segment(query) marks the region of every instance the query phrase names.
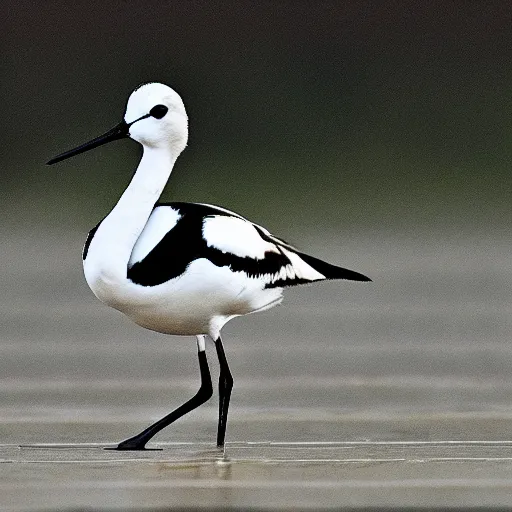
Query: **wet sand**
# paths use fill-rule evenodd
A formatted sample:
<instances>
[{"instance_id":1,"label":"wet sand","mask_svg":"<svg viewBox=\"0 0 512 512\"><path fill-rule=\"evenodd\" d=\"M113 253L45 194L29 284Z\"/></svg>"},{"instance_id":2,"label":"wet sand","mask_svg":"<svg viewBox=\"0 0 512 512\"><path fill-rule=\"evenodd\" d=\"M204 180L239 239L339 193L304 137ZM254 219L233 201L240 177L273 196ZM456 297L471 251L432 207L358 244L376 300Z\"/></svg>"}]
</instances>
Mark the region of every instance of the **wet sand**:
<instances>
[{"instance_id":1,"label":"wet sand","mask_svg":"<svg viewBox=\"0 0 512 512\"><path fill-rule=\"evenodd\" d=\"M289 509L379 506L505 506L512 503L512 326L511 319L512 280L511 243L495 237L400 240L383 236L352 239L341 250L330 236L306 240L301 248L372 276L374 283L325 283L287 291L285 304L268 312L232 321L224 331L225 346L235 380L225 455L215 448L217 398L158 435L152 446L163 450L131 453L104 451L102 447L123 440L194 395L199 377L193 338L167 337L141 329L95 300L82 278L79 258L82 235L59 233L20 233L3 244L4 273L0 277L3 292L0 354L0 510L69 510L86 507L98 510L191 507L216 508L256 507ZM209 346L209 358L214 380L218 374L214 351Z\"/></svg>"}]
</instances>

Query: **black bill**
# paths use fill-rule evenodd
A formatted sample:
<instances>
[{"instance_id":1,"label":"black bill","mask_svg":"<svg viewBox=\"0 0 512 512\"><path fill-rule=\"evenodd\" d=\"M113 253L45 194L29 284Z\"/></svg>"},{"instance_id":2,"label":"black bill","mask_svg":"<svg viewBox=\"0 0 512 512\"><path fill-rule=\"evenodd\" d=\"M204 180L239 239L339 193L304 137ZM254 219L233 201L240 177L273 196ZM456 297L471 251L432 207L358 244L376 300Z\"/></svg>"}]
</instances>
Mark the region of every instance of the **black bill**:
<instances>
[{"instance_id":1,"label":"black bill","mask_svg":"<svg viewBox=\"0 0 512 512\"><path fill-rule=\"evenodd\" d=\"M90 141L75 148L65 152L53 158L47 162L47 165L51 165L71 157L92 149L113 141L127 137L129 134L129 126L124 120L121 123L102 135Z\"/></svg>"}]
</instances>

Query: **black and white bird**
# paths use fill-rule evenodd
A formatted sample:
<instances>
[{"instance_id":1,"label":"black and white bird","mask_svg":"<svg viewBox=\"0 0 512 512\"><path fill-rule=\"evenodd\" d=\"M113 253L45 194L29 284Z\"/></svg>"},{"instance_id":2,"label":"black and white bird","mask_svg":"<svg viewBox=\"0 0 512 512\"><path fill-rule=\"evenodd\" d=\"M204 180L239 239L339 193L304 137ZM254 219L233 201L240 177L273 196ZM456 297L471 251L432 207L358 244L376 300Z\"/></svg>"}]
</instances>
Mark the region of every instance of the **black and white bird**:
<instances>
[{"instance_id":1,"label":"black and white bird","mask_svg":"<svg viewBox=\"0 0 512 512\"><path fill-rule=\"evenodd\" d=\"M177 158L186 147L188 136L188 119L182 99L172 88L159 83L148 83L137 88L129 97L123 121L102 136L54 158L47 163L52 164L114 140L129 137L143 145L143 156L129 185L112 211L89 233L83 251L84 277L98 299L125 314L142 327L165 334L196 336L201 377L200 389L193 398L137 435L121 442L114 450L143 450L150 439L162 429L211 398L213 391L205 350L206 335L214 341L220 365L217 446L224 446L227 417L233 381L225 355L220 333L223 326L234 317L268 309L281 302L283 288L328 279L371 280L362 274L333 265L302 253L264 228L226 209L205 204L179 202L159 203L159 198L168 180Z\"/></svg>"}]
</instances>

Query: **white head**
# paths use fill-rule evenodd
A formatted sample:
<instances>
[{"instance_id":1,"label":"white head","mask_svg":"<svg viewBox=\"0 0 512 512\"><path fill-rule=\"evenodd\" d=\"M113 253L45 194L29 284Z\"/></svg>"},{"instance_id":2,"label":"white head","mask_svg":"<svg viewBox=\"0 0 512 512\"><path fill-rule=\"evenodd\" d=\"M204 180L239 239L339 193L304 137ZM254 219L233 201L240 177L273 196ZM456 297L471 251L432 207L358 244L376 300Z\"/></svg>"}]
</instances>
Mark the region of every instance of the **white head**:
<instances>
[{"instance_id":1,"label":"white head","mask_svg":"<svg viewBox=\"0 0 512 512\"><path fill-rule=\"evenodd\" d=\"M156 83L147 83L134 90L128 100L124 120L129 126L129 136L146 147L170 147L172 151L179 154L186 147L188 136L188 119L182 99L174 90L164 84Z\"/></svg>"},{"instance_id":2,"label":"white head","mask_svg":"<svg viewBox=\"0 0 512 512\"><path fill-rule=\"evenodd\" d=\"M176 158L185 149L188 138L188 119L182 99L174 90L164 84L156 83L147 83L135 89L128 99L124 120L106 133L76 148L59 155L49 161L50 165L115 140L123 138L130 137L140 143L147 148L168 148Z\"/></svg>"}]
</instances>

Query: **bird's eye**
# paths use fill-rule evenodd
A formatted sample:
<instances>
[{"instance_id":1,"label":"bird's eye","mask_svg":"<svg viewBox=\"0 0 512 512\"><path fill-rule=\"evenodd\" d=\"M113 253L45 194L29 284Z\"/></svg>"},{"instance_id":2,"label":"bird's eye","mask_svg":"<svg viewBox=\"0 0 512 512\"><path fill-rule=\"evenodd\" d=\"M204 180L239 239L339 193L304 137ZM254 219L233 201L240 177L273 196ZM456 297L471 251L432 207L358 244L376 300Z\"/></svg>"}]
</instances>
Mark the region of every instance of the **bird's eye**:
<instances>
[{"instance_id":1,"label":"bird's eye","mask_svg":"<svg viewBox=\"0 0 512 512\"><path fill-rule=\"evenodd\" d=\"M153 117L157 119L161 119L165 116L168 111L168 107L160 104L155 106L150 110L149 114Z\"/></svg>"}]
</instances>

